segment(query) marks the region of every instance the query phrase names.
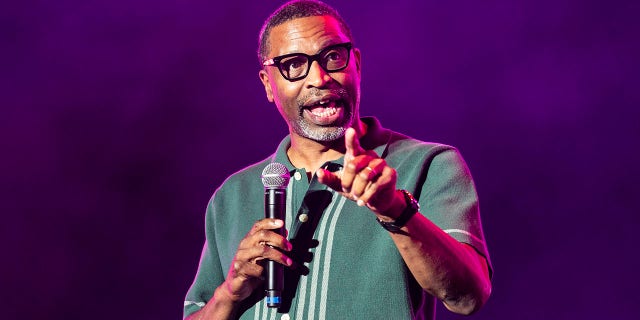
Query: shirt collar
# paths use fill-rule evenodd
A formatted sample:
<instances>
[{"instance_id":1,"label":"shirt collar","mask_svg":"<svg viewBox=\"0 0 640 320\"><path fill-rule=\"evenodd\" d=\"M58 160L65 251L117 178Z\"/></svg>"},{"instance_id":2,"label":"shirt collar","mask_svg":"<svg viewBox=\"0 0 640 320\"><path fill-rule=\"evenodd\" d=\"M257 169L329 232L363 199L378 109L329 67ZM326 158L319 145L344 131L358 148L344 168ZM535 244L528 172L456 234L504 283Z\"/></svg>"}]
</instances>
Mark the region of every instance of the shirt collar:
<instances>
[{"instance_id":1,"label":"shirt collar","mask_svg":"<svg viewBox=\"0 0 640 320\"><path fill-rule=\"evenodd\" d=\"M383 128L377 118L373 117L364 117L360 119L367 125L367 132L365 136L361 137L361 144L363 148L374 151L378 156L383 157L386 155L386 150L388 146L391 134L391 132L387 129ZM291 143L291 138L288 134L280 143L275 153L272 157L272 162L277 162L286 166L291 173L297 169L290 161L287 155L287 151ZM343 157L329 162L328 163L338 164L341 166L343 162Z\"/></svg>"}]
</instances>

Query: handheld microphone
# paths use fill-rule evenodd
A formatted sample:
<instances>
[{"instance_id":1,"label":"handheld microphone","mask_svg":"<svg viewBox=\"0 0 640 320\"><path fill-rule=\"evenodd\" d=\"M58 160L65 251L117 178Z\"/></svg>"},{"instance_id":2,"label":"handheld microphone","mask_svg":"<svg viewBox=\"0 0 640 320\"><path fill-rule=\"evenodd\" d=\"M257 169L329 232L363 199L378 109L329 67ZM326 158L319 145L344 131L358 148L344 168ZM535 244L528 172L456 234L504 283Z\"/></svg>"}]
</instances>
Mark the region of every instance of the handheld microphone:
<instances>
[{"instance_id":1,"label":"handheld microphone","mask_svg":"<svg viewBox=\"0 0 640 320\"><path fill-rule=\"evenodd\" d=\"M286 188L290 178L290 174L287 168L282 164L273 162L267 165L263 170L261 179L265 189L264 197L265 211L265 218L272 218L279 219L284 221L286 216ZM271 260L267 260L266 268L267 276L267 285L265 290L266 302L267 307L277 308L281 306L282 300L282 293L284 286L284 266ZM285 228L284 227L274 230L274 231L285 237Z\"/></svg>"}]
</instances>

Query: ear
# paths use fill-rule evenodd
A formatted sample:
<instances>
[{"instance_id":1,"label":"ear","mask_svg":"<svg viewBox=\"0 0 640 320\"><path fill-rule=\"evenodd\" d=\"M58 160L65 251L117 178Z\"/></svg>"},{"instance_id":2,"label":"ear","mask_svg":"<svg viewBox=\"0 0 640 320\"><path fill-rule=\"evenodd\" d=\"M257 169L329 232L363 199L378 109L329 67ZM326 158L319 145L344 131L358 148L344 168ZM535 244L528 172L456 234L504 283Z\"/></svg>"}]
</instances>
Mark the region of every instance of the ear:
<instances>
[{"instance_id":1,"label":"ear","mask_svg":"<svg viewBox=\"0 0 640 320\"><path fill-rule=\"evenodd\" d=\"M274 102L274 98L270 82L268 73L263 69L262 68L259 72L259 77L264 87L267 98L269 102Z\"/></svg>"},{"instance_id":2,"label":"ear","mask_svg":"<svg viewBox=\"0 0 640 320\"><path fill-rule=\"evenodd\" d=\"M353 50L353 54L355 61L358 74L361 76L361 53L359 49L358 48L354 48Z\"/></svg>"}]
</instances>

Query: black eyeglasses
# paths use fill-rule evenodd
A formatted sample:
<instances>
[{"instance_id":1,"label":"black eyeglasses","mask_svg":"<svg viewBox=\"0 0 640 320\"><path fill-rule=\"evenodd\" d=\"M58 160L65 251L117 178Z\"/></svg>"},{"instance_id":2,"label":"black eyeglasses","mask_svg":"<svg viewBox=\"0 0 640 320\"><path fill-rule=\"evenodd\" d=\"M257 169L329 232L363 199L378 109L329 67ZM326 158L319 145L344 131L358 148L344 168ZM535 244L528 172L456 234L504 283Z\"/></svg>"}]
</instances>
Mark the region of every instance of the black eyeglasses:
<instances>
[{"instance_id":1,"label":"black eyeglasses","mask_svg":"<svg viewBox=\"0 0 640 320\"><path fill-rule=\"evenodd\" d=\"M328 73L340 71L346 68L349 62L351 48L352 44L348 42L346 43L338 44L327 47L317 54L311 56L303 53L292 53L276 57L267 60L262 64L265 66L277 66L280 72L284 78L293 82L305 78L308 74L311 64L316 60L322 68Z\"/></svg>"}]
</instances>

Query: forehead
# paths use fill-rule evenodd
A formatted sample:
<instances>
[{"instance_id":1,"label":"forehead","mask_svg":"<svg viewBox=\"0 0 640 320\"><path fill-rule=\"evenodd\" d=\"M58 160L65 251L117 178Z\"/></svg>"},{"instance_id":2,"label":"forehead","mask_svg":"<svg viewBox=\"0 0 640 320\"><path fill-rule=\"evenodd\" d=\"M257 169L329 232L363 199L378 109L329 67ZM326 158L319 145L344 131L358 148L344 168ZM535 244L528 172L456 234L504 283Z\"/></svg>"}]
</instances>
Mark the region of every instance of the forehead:
<instances>
[{"instance_id":1,"label":"forehead","mask_svg":"<svg viewBox=\"0 0 640 320\"><path fill-rule=\"evenodd\" d=\"M295 53L300 52L310 54L314 54L325 47L329 45L346 42L350 41L342 29L340 24L336 19L331 16L314 16L310 17L298 18L284 23L273 28L270 34L270 51L269 56L272 57L290 53Z\"/></svg>"}]
</instances>

